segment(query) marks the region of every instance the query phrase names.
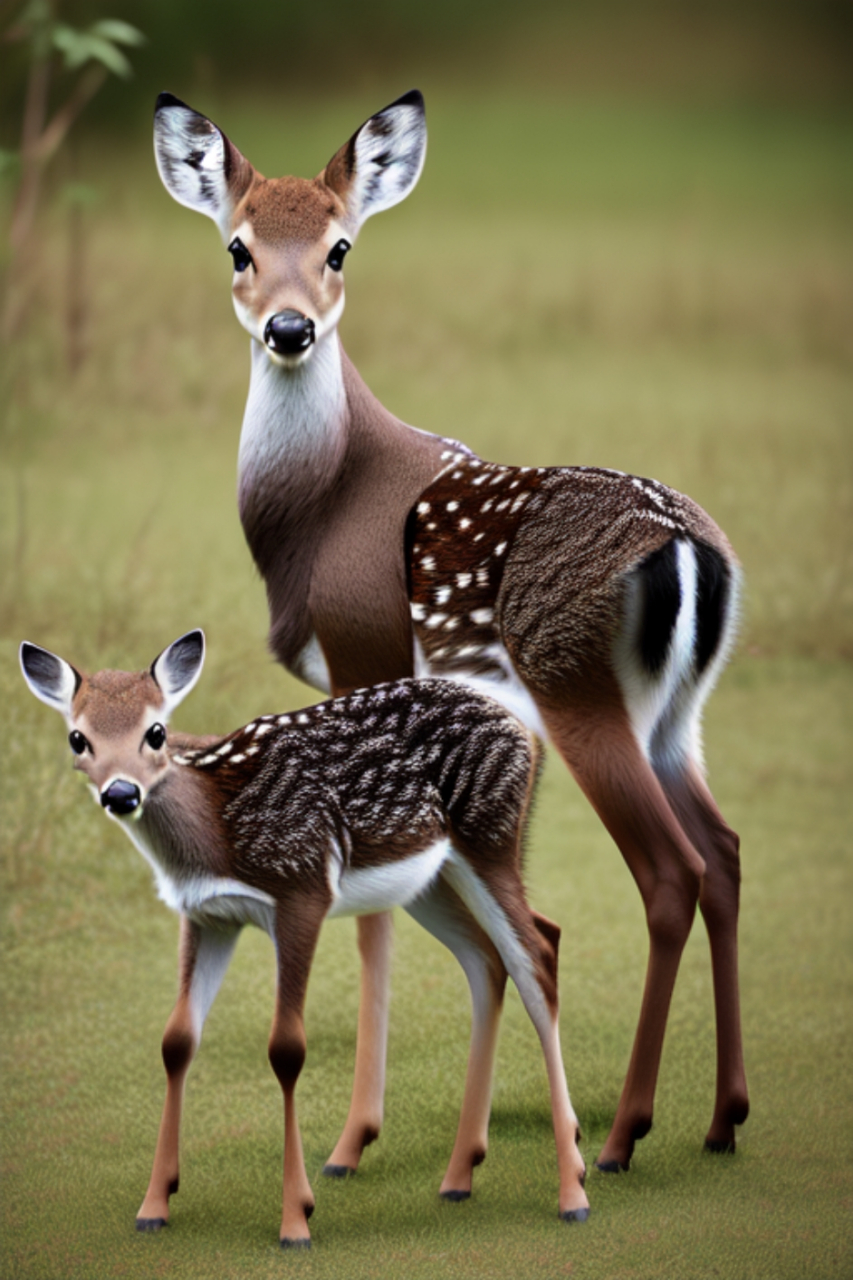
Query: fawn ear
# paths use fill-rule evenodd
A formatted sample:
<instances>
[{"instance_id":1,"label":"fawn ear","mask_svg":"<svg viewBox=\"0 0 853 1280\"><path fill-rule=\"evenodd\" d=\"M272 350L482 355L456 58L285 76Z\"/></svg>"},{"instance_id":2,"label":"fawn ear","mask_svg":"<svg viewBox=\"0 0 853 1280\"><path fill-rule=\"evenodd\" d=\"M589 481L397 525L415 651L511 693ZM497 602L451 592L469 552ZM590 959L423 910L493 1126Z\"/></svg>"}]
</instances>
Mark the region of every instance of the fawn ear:
<instances>
[{"instance_id":1,"label":"fawn ear","mask_svg":"<svg viewBox=\"0 0 853 1280\"><path fill-rule=\"evenodd\" d=\"M230 239L230 223L234 208L247 189L254 174L252 166L214 123L169 93L161 93L156 101L154 121L154 149L158 172L165 186L176 201L211 218L217 223L224 240Z\"/></svg>"},{"instance_id":2,"label":"fawn ear","mask_svg":"<svg viewBox=\"0 0 853 1280\"><path fill-rule=\"evenodd\" d=\"M20 647L19 654L22 673L31 691L36 697L68 718L71 714L73 699L82 681L81 675L66 661L49 651L24 640Z\"/></svg>"},{"instance_id":3,"label":"fawn ear","mask_svg":"<svg viewBox=\"0 0 853 1280\"><path fill-rule=\"evenodd\" d=\"M192 689L200 676L205 656L205 640L202 630L194 630L185 634L163 650L151 665L150 674L162 692L165 700L164 719L168 717L174 709Z\"/></svg>"},{"instance_id":4,"label":"fawn ear","mask_svg":"<svg viewBox=\"0 0 853 1280\"><path fill-rule=\"evenodd\" d=\"M369 119L332 158L321 176L343 201L356 231L369 216L389 208L404 199L416 185L424 164L427 137L423 96L418 90L412 90Z\"/></svg>"}]
</instances>

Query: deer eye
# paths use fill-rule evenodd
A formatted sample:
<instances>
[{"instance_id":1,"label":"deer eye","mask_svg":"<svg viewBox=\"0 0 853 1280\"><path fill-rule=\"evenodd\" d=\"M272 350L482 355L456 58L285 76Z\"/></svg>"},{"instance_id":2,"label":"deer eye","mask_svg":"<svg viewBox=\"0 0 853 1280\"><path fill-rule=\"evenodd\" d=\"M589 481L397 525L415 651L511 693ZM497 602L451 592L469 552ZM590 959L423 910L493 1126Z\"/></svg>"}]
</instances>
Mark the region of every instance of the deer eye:
<instances>
[{"instance_id":1,"label":"deer eye","mask_svg":"<svg viewBox=\"0 0 853 1280\"><path fill-rule=\"evenodd\" d=\"M347 240L341 238L333 247L330 251L326 259L327 264L333 271L338 272L342 269L344 258L352 246Z\"/></svg>"},{"instance_id":2,"label":"deer eye","mask_svg":"<svg viewBox=\"0 0 853 1280\"><path fill-rule=\"evenodd\" d=\"M166 728L159 722L154 724L146 731L145 738L146 743L154 750L159 750L164 744L166 740Z\"/></svg>"},{"instance_id":3,"label":"deer eye","mask_svg":"<svg viewBox=\"0 0 853 1280\"><path fill-rule=\"evenodd\" d=\"M241 273L245 271L250 265L254 267L254 263L251 255L241 240L236 236L228 246L228 251L232 256L234 268L236 272Z\"/></svg>"},{"instance_id":4,"label":"deer eye","mask_svg":"<svg viewBox=\"0 0 853 1280\"><path fill-rule=\"evenodd\" d=\"M69 735L69 743L73 752L77 755L81 755L87 750L91 751L91 746L83 734L77 730L72 730Z\"/></svg>"}]
</instances>

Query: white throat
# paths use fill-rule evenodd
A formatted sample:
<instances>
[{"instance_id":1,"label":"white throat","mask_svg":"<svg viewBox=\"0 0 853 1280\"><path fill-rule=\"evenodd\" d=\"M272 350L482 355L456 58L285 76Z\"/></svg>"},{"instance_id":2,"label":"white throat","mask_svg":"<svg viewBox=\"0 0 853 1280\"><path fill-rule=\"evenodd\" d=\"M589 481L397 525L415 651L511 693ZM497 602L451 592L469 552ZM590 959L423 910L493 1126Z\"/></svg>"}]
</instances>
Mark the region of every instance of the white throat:
<instances>
[{"instance_id":1,"label":"white throat","mask_svg":"<svg viewBox=\"0 0 853 1280\"><path fill-rule=\"evenodd\" d=\"M323 460L324 470L330 456L336 456L343 445L346 417L346 394L344 386L340 346L337 333L333 332L319 341L306 359L292 369L276 365L259 342L252 339L250 387L243 421L238 458L238 474L241 479L248 472L260 476L287 467Z\"/></svg>"}]
</instances>

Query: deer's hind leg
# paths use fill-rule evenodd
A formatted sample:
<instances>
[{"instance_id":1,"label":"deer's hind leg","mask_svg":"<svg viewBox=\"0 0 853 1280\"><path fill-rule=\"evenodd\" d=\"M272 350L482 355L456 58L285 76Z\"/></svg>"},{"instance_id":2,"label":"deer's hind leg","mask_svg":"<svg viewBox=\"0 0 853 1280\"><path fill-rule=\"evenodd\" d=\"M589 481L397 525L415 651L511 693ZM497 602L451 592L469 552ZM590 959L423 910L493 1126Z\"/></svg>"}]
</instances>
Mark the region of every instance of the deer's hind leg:
<instances>
[{"instance_id":1,"label":"deer's hind leg","mask_svg":"<svg viewBox=\"0 0 853 1280\"><path fill-rule=\"evenodd\" d=\"M489 937L480 927L458 894L441 878L405 908L409 914L453 953L463 969L469 984L472 1004L472 1030L463 1102L454 1148L440 1188L440 1196L449 1201L466 1200L471 1194L474 1168L486 1158L494 1061L507 974L503 962Z\"/></svg>"},{"instance_id":2,"label":"deer's hind leg","mask_svg":"<svg viewBox=\"0 0 853 1280\"><path fill-rule=\"evenodd\" d=\"M669 1007L683 949L692 926L705 864L679 821L660 782L637 741L614 680L612 691L587 708L581 696L571 704L540 706L550 736L620 850L633 875L643 899L650 940L649 958L640 1015L628 1071L613 1124L596 1164L606 1173L629 1168L635 1143L651 1129L656 1084Z\"/></svg>"},{"instance_id":3,"label":"deer's hind leg","mask_svg":"<svg viewBox=\"0 0 853 1280\"><path fill-rule=\"evenodd\" d=\"M709 938L713 975L717 1046L717 1076L714 1114L705 1142L706 1149L715 1152L733 1152L735 1148L735 1126L744 1122L748 1115L749 1103L743 1055L739 992L737 936L740 880L739 838L724 821L697 763L690 760L682 770L658 771L672 807L692 842L705 859L707 870L701 886L699 903Z\"/></svg>"},{"instance_id":4,"label":"deer's hind leg","mask_svg":"<svg viewBox=\"0 0 853 1280\"><path fill-rule=\"evenodd\" d=\"M488 868L485 875L477 874L464 857L457 855L449 860L442 872L490 938L516 986L541 1042L548 1077L560 1181L559 1212L564 1221L583 1221L588 1217L589 1203L584 1190L585 1166L578 1147L579 1129L567 1086L559 1037L557 975L558 926L534 912L528 906L519 874L509 867Z\"/></svg>"},{"instance_id":5,"label":"deer's hind leg","mask_svg":"<svg viewBox=\"0 0 853 1280\"><path fill-rule=\"evenodd\" d=\"M182 915L179 958L179 995L163 1035L162 1054L167 1077L167 1089L149 1186L136 1218L136 1229L142 1231L155 1231L167 1226L169 1218L169 1197L179 1189L179 1142L182 1105L186 1076L199 1044L204 1023L226 972L240 931L238 927L215 929L199 926Z\"/></svg>"}]
</instances>

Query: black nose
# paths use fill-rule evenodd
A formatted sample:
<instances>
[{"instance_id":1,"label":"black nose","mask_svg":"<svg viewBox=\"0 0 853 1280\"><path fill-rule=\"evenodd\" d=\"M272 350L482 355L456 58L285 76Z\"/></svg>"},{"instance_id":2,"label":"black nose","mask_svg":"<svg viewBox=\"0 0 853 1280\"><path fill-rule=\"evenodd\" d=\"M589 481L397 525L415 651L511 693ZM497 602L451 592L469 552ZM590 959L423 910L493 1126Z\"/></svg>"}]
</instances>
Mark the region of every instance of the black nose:
<instances>
[{"instance_id":1,"label":"black nose","mask_svg":"<svg viewBox=\"0 0 853 1280\"><path fill-rule=\"evenodd\" d=\"M272 316L265 327L264 338L266 345L278 354L285 355L296 355L306 350L314 342L315 334L314 324L311 319L294 310L286 310Z\"/></svg>"},{"instance_id":2,"label":"black nose","mask_svg":"<svg viewBox=\"0 0 853 1280\"><path fill-rule=\"evenodd\" d=\"M137 808L141 800L141 792L136 784L121 780L115 780L101 794L101 804L111 813L121 815L128 814Z\"/></svg>"}]
</instances>

